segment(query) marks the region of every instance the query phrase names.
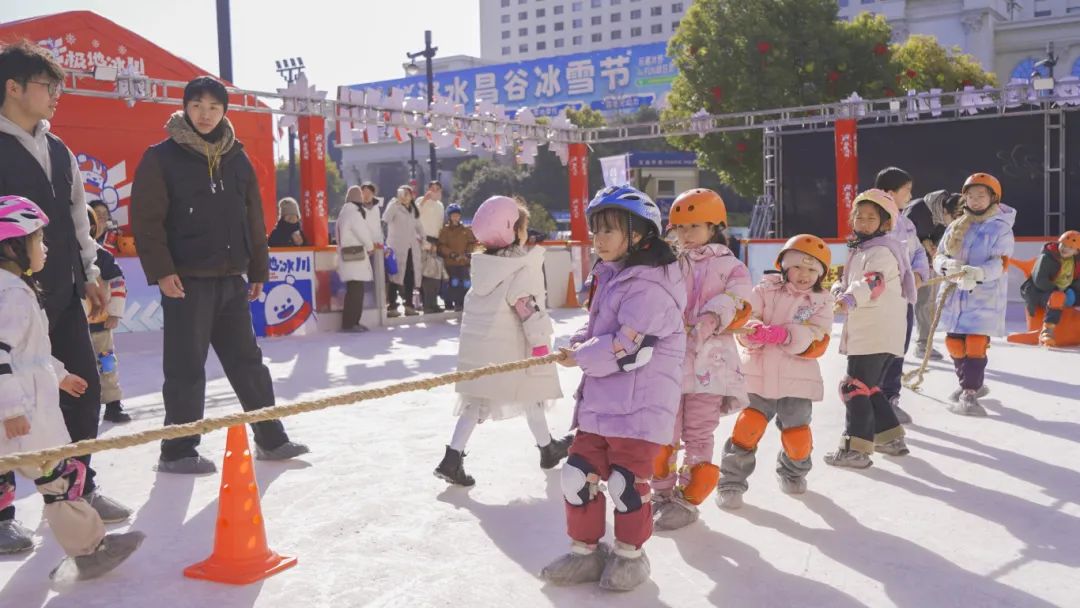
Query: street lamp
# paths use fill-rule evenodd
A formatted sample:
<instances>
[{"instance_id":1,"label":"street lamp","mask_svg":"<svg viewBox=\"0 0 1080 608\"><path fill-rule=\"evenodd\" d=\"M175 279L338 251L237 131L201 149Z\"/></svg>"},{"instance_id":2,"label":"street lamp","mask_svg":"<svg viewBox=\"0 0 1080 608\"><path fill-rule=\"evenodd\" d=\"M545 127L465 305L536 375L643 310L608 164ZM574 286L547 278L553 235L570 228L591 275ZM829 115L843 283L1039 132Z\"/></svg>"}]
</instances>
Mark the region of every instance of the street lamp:
<instances>
[{"instance_id":1,"label":"street lamp","mask_svg":"<svg viewBox=\"0 0 1080 608\"><path fill-rule=\"evenodd\" d=\"M302 58L297 57L274 61L276 65L276 70L290 86L296 81L303 72L305 68ZM289 161L289 195L294 198L298 198L295 153L295 138L296 136L294 128L290 125L289 130L288 157Z\"/></svg>"},{"instance_id":2,"label":"street lamp","mask_svg":"<svg viewBox=\"0 0 1080 608\"><path fill-rule=\"evenodd\" d=\"M433 100L434 88L432 60L435 56L438 49L431 46L432 34L430 30L425 30L425 48L421 51L405 54L410 61L403 66L408 75L413 76L419 73L419 67L416 63L416 58L421 57L425 58L426 68L428 112L430 113ZM434 143L429 143L430 180L438 179L436 152Z\"/></svg>"}]
</instances>

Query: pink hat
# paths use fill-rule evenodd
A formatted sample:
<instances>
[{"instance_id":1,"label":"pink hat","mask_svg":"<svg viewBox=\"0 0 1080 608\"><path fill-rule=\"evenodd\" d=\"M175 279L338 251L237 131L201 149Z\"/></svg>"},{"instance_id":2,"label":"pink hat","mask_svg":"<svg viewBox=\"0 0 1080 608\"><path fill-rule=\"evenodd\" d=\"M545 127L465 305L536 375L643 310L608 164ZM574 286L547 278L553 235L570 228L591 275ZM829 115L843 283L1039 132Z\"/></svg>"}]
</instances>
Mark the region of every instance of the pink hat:
<instances>
[{"instance_id":1,"label":"pink hat","mask_svg":"<svg viewBox=\"0 0 1080 608\"><path fill-rule=\"evenodd\" d=\"M29 199L19 196L8 195L0 197L0 241L23 237L29 235L46 226L50 221L41 208Z\"/></svg>"},{"instance_id":2,"label":"pink hat","mask_svg":"<svg viewBox=\"0 0 1080 608\"><path fill-rule=\"evenodd\" d=\"M520 206L514 199L504 196L494 196L483 202L475 214L472 221L471 228L478 241L485 246L491 248L501 248L506 247L514 243L516 238L514 227L520 216Z\"/></svg>"}]
</instances>

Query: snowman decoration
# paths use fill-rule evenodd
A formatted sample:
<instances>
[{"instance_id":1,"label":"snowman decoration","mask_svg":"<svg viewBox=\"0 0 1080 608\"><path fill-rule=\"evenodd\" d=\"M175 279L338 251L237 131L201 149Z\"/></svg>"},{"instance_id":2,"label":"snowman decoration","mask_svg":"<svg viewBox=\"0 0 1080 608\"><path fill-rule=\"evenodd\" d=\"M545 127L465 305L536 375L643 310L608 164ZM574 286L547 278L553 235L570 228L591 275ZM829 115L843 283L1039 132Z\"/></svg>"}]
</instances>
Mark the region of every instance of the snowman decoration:
<instances>
[{"instance_id":1,"label":"snowman decoration","mask_svg":"<svg viewBox=\"0 0 1080 608\"><path fill-rule=\"evenodd\" d=\"M301 294L294 285L297 279L292 275L286 275L284 282L276 284L267 292L262 293L259 297L259 301L264 305L265 326L266 336L271 337L294 335L307 335L316 331L316 318L312 306Z\"/></svg>"}]
</instances>

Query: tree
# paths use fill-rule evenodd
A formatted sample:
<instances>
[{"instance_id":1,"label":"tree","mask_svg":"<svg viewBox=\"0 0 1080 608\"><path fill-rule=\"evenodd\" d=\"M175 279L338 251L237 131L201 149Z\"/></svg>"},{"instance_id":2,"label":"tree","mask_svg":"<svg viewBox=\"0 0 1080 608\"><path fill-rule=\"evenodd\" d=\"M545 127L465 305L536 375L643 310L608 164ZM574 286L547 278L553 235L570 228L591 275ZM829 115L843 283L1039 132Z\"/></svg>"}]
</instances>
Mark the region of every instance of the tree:
<instances>
[{"instance_id":1,"label":"tree","mask_svg":"<svg viewBox=\"0 0 1080 608\"><path fill-rule=\"evenodd\" d=\"M327 155L326 160L326 192L329 217L335 218L343 205L347 188L346 183L342 177L337 165ZM278 200L289 195L289 162L279 159L275 166L276 193ZM298 165L297 170L297 188L302 189Z\"/></svg>"},{"instance_id":2,"label":"tree","mask_svg":"<svg viewBox=\"0 0 1080 608\"><path fill-rule=\"evenodd\" d=\"M977 60L971 55L962 53L959 47L948 50L938 44L934 37L923 35L912 35L903 43L893 48L893 61L898 70L895 80L898 87L911 90L926 91L932 88L939 88L947 91L960 90L967 86L997 85L996 74L985 72Z\"/></svg>"},{"instance_id":3,"label":"tree","mask_svg":"<svg viewBox=\"0 0 1080 608\"><path fill-rule=\"evenodd\" d=\"M950 56L931 39L910 41L901 46L889 46L891 30L884 18L863 13L851 22L838 21L836 0L698 0L692 4L667 50L679 69L663 119L683 119L703 109L712 114L719 114L812 105L837 101L856 92L865 99L896 95L904 88L940 81L951 87L953 81L968 79L973 83L991 80L970 58ZM740 193L747 196L760 192L762 181L761 134L760 130L671 138L672 145L697 152L699 165L714 171Z\"/></svg>"}]
</instances>

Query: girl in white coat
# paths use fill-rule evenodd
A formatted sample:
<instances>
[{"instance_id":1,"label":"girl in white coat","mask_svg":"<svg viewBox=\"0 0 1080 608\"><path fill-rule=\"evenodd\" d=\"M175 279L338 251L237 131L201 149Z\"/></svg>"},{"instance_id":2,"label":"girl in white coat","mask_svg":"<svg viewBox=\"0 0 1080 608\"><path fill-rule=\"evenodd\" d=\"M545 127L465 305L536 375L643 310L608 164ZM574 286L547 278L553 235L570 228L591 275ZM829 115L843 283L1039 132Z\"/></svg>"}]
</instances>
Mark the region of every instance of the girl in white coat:
<instances>
[{"instance_id":1,"label":"girl in white coat","mask_svg":"<svg viewBox=\"0 0 1080 608\"><path fill-rule=\"evenodd\" d=\"M366 332L368 328L359 324L362 315L365 285L373 280L372 258L377 244L381 245L381 239L372 232L369 216L373 216L375 223L379 221L377 209L364 206L361 187L353 186L347 191L346 201L339 213L336 225L338 249L338 274L346 286L346 291L342 317L342 332Z\"/></svg>"},{"instance_id":2,"label":"girl in white coat","mask_svg":"<svg viewBox=\"0 0 1080 608\"><path fill-rule=\"evenodd\" d=\"M0 419L4 425L0 437L0 456L60 446L71 441L57 401L60 389L76 397L88 388L85 380L67 372L60 361L52 357L46 317L39 303L37 287L30 275L44 268L45 252L42 229L49 220L37 205L21 196L0 196ZM106 535L101 517L82 497L87 468L75 458L69 458L42 468L28 466L17 470L21 475L33 479L45 502L44 516L57 540L69 557L51 575L82 579L95 578L115 568L138 547L144 536L141 532ZM0 474L0 509L8 508L14 500L14 480L12 471Z\"/></svg>"},{"instance_id":3,"label":"girl in white coat","mask_svg":"<svg viewBox=\"0 0 1080 608\"><path fill-rule=\"evenodd\" d=\"M484 202L473 217L472 229L478 242L487 250L472 257L471 279L472 288L465 297L459 345L458 371L548 354L553 328L545 306L546 296L543 273L543 248L523 249L528 237L528 212L511 198L496 195ZM459 417L443 459L435 470L435 475L453 484L471 486L475 481L463 469L464 448L476 425L487 419L499 420L524 415L540 450L540 467L549 470L565 458L572 436L553 440L544 413L562 394L555 366L552 364L458 383L456 389L460 397L456 413Z\"/></svg>"}]
</instances>

